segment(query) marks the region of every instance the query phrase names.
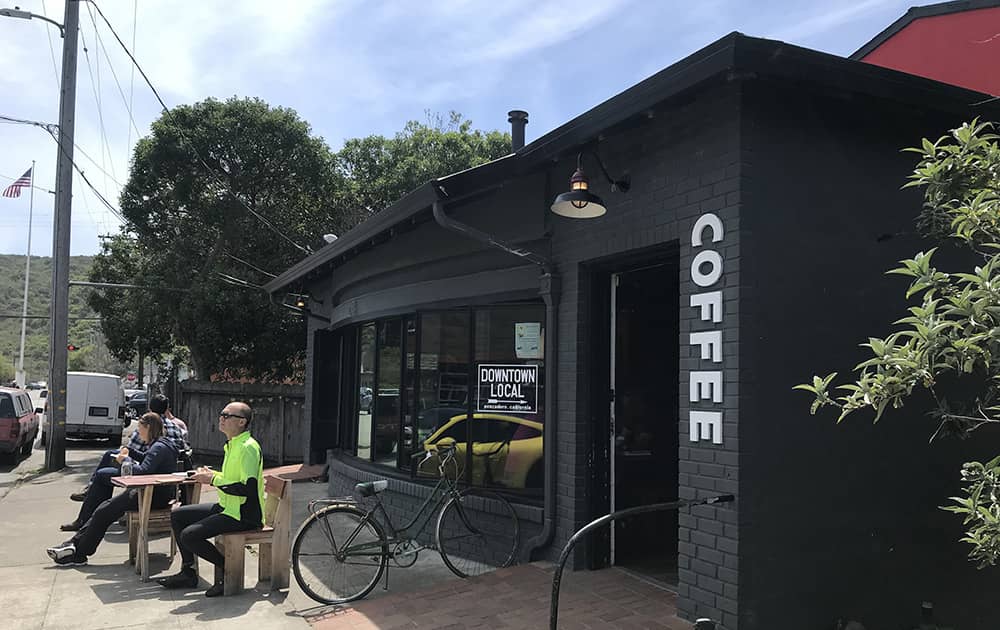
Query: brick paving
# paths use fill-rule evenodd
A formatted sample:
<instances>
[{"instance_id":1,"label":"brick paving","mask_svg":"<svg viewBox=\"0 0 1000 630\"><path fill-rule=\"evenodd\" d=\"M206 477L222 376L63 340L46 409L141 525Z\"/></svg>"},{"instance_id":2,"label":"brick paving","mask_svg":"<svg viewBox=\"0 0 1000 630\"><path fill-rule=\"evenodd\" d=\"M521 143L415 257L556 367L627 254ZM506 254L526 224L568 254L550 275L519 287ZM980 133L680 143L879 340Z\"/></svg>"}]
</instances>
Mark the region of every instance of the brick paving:
<instances>
[{"instance_id":1,"label":"brick paving","mask_svg":"<svg viewBox=\"0 0 1000 630\"><path fill-rule=\"evenodd\" d=\"M548 563L534 563L504 569L472 579L441 583L418 591L388 595L368 601L362 600L345 607L337 607L308 618L315 630L399 630L417 628L452 630L471 629L548 629L552 568ZM692 630L692 624L677 617L675 593L653 585L615 568L596 571L564 572L559 606L559 627L567 629L613 628L620 629Z\"/></svg>"}]
</instances>

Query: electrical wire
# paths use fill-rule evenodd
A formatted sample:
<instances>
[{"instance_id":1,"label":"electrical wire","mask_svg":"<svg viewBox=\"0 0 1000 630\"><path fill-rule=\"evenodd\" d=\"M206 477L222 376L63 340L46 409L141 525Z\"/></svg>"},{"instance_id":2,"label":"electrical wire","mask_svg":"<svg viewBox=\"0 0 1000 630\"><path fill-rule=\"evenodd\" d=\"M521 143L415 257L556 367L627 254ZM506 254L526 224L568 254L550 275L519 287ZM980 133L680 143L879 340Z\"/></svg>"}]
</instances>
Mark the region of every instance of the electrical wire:
<instances>
[{"instance_id":1,"label":"electrical wire","mask_svg":"<svg viewBox=\"0 0 1000 630\"><path fill-rule=\"evenodd\" d=\"M95 83L95 77L83 29L81 27L80 36L82 41L84 54L86 61L91 82L92 89L97 107L102 143L101 146L101 157L102 171L106 171L105 154L108 145L104 122L103 111L100 94L98 90L99 80L99 65L98 68L98 74L97 83ZM104 185L105 193L108 190L107 179L105 176Z\"/></svg>"},{"instance_id":2,"label":"electrical wire","mask_svg":"<svg viewBox=\"0 0 1000 630\"><path fill-rule=\"evenodd\" d=\"M96 20L89 5L87 9L93 25L96 41L104 55L108 68L112 75L116 86L126 108L131 124L131 128L129 128L129 132L134 128L138 138L141 134L134 120L131 106L124 93L107 50L99 33ZM130 133L129 134L129 144L130 142ZM110 148L109 150L109 158L110 156Z\"/></svg>"},{"instance_id":3,"label":"electrical wire","mask_svg":"<svg viewBox=\"0 0 1000 630\"><path fill-rule=\"evenodd\" d=\"M179 137L186 142L198 161L217 185L270 230L297 249L307 254L313 253L310 248L300 245L275 226L261 214L253 209L221 179L214 169L210 167L194 145L181 130L178 130ZM143 69L118 35L107 18L94 0L86 0L93 6L151 90L164 111L168 113L169 109Z\"/></svg>"},{"instance_id":4,"label":"electrical wire","mask_svg":"<svg viewBox=\"0 0 1000 630\"><path fill-rule=\"evenodd\" d=\"M38 124L47 130L56 143L59 151L65 158L67 158L88 187L98 198L107 209L120 220L123 224L130 225L130 222L124 217L123 213L109 202L97 189L86 176L84 172L75 161L69 155L60 140L54 129Z\"/></svg>"},{"instance_id":5,"label":"electrical wire","mask_svg":"<svg viewBox=\"0 0 1000 630\"><path fill-rule=\"evenodd\" d=\"M263 270L258 267L227 252L226 251L225 255L230 258L262 274L271 278L275 278L278 276L276 275Z\"/></svg>"},{"instance_id":6,"label":"electrical wire","mask_svg":"<svg viewBox=\"0 0 1000 630\"><path fill-rule=\"evenodd\" d=\"M258 290L263 290L263 286L255 284L245 280L220 272L216 272L220 279L221 279L228 284L244 288L248 288Z\"/></svg>"},{"instance_id":7,"label":"electrical wire","mask_svg":"<svg viewBox=\"0 0 1000 630\"><path fill-rule=\"evenodd\" d=\"M54 73L54 77L56 82L57 90L61 90L60 79L60 73L59 73L54 52L54 48L51 36L51 29L46 29ZM41 0L41 4L44 15L47 17L47 9L45 4L45 0Z\"/></svg>"},{"instance_id":8,"label":"electrical wire","mask_svg":"<svg viewBox=\"0 0 1000 630\"><path fill-rule=\"evenodd\" d=\"M136 47L137 15L138 0L134 0L133 7L132 51L134 55ZM134 65L130 65L130 87L128 103L128 110L131 114L133 105L134 87L134 79L135 69ZM126 146L127 153L131 144L131 126L128 129L128 136ZM126 162L128 162L128 155L126 155ZM131 125L135 126L134 119ZM137 138L140 135L137 129Z\"/></svg>"}]
</instances>

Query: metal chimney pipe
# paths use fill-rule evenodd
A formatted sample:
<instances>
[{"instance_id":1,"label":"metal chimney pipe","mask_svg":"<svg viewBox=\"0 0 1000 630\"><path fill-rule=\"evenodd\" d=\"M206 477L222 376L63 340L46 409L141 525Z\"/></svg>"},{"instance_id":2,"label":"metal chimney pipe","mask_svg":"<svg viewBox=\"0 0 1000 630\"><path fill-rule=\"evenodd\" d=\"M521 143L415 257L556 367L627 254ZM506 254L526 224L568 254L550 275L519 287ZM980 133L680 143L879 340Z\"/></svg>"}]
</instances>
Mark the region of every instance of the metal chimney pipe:
<instances>
[{"instance_id":1,"label":"metal chimney pipe","mask_svg":"<svg viewBox=\"0 0 1000 630\"><path fill-rule=\"evenodd\" d=\"M511 123L512 148L512 152L516 152L525 146L525 128L528 123L528 112L520 110L513 110L508 113L508 122Z\"/></svg>"}]
</instances>

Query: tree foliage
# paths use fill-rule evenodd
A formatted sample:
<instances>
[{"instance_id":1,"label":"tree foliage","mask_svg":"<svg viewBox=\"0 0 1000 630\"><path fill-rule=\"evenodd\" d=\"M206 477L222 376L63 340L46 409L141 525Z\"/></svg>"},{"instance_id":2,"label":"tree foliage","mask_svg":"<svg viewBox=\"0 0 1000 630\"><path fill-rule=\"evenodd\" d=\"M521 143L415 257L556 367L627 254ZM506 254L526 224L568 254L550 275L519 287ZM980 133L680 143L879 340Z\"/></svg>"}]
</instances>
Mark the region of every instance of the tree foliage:
<instances>
[{"instance_id":1,"label":"tree foliage","mask_svg":"<svg viewBox=\"0 0 1000 630\"><path fill-rule=\"evenodd\" d=\"M472 122L455 112L451 112L446 123L442 116L428 113L426 122L409 121L401 132L390 138L379 135L347 140L335 158L336 168L346 186L340 191L346 207L353 208L362 219L387 207L418 186L430 180L467 169L501 157L510 152L511 139L509 134L496 131L485 132L472 129Z\"/></svg>"},{"instance_id":2,"label":"tree foliage","mask_svg":"<svg viewBox=\"0 0 1000 630\"><path fill-rule=\"evenodd\" d=\"M910 279L905 298L916 300L906 315L895 322L897 329L885 338L870 338L863 346L871 350L871 357L855 367L856 380L834 386L837 374L813 377L812 383L796 386L814 395L812 413L828 405L840 409L838 422L857 410L871 409L877 422L887 408L899 408L915 390L928 390L936 403L931 413L938 423L932 438L945 434L965 437L983 425L1000 422L1000 146L990 124L973 121L934 142L924 139L920 148L907 149L920 155L920 160L907 185L924 187L924 204L917 223L922 233L945 243L959 243L972 251L977 263L972 270L944 271L934 265L935 248L901 261L901 266L888 271ZM969 534L963 540L973 545L970 557L982 566L994 564L1000 557L1000 504L997 497L1000 462L998 458L986 464L972 462L963 468L966 498L956 498L948 510L964 515Z\"/></svg>"},{"instance_id":3,"label":"tree foliage","mask_svg":"<svg viewBox=\"0 0 1000 630\"><path fill-rule=\"evenodd\" d=\"M222 102L211 99L165 112L136 147L129 178L121 197L121 208L127 221L120 234L106 242L90 278L95 281L134 284L152 288L125 292L109 289L90 297L90 305L102 315L102 327L116 358L140 352L155 357L186 349L199 373L278 379L302 375L306 328L300 316L270 303L260 286L301 259L328 233L341 234L426 181L497 158L510 150L509 134L473 131L470 123L454 112L447 123L435 117L425 123L411 122L394 138L375 136L347 141L336 155L291 109L270 106L258 99L232 99Z\"/></svg>"},{"instance_id":4,"label":"tree foliage","mask_svg":"<svg viewBox=\"0 0 1000 630\"><path fill-rule=\"evenodd\" d=\"M91 277L96 280L154 287L122 294L106 291L90 303L105 319L103 328L117 356L139 351L155 356L172 350L174 344L189 348L195 367L204 375L226 371L281 378L293 373L301 354L305 329L302 320L291 312L270 304L265 293L254 288L303 257L302 247L317 244L320 234L348 227L330 202L336 181L331 153L322 139L311 136L309 126L291 110L271 107L259 99L232 99L222 102L211 99L165 112L136 146L129 179L121 195L121 209L128 222L119 236L107 242Z\"/></svg>"}]
</instances>

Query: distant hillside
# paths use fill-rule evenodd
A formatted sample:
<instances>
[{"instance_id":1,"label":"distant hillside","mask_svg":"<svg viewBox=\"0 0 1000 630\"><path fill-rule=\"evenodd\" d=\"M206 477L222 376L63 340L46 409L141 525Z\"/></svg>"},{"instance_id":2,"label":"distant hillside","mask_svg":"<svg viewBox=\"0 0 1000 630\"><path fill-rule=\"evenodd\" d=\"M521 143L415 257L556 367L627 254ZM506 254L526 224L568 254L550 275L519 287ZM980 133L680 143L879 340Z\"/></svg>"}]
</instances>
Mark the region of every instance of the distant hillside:
<instances>
[{"instance_id":1,"label":"distant hillside","mask_svg":"<svg viewBox=\"0 0 1000 630\"><path fill-rule=\"evenodd\" d=\"M25 349L25 367L28 380L46 380L48 376L49 317L52 258L31 256L30 278ZM25 259L24 255L0 255L0 377L11 377L18 358L24 285ZM89 289L72 287L69 291L70 305L69 342L82 349L70 353L70 369L84 369L120 373L123 367L108 356L95 313L85 304ZM93 256L73 256L70 260L70 280L86 280L93 261Z\"/></svg>"}]
</instances>

